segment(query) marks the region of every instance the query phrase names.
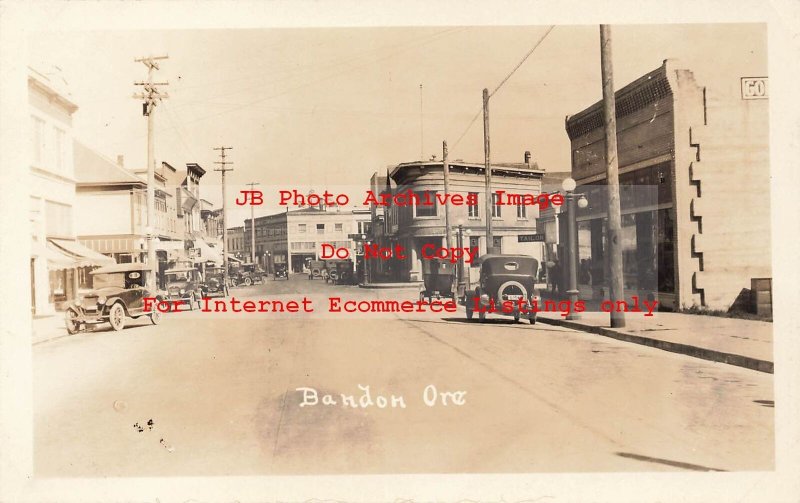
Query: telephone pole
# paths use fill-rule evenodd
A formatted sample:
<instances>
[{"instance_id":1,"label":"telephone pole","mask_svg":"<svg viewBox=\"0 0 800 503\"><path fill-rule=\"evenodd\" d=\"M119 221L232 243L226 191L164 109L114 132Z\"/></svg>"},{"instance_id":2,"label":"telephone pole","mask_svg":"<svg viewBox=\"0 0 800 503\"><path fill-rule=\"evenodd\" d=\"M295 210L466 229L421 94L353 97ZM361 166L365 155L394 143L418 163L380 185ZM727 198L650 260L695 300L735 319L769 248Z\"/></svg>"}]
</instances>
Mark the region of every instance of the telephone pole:
<instances>
[{"instance_id":1,"label":"telephone pole","mask_svg":"<svg viewBox=\"0 0 800 503\"><path fill-rule=\"evenodd\" d=\"M448 152L448 147L446 139L442 144L443 146L443 176L445 197L449 197L449 175ZM445 218L445 225L446 247L451 250L452 244L450 214L450 205L448 200L448 204L444 204Z\"/></svg>"},{"instance_id":2,"label":"telephone pole","mask_svg":"<svg viewBox=\"0 0 800 503\"><path fill-rule=\"evenodd\" d=\"M425 161L424 154L424 142L423 119L423 84L421 83L419 84L420 96L420 161Z\"/></svg>"},{"instance_id":3,"label":"telephone pole","mask_svg":"<svg viewBox=\"0 0 800 503\"><path fill-rule=\"evenodd\" d=\"M154 109L158 102L169 97L167 93L160 93L158 86L167 86L169 82L153 82L154 70L159 70L158 60L169 59L166 55L162 56L137 58L133 61L143 63L148 69L148 80L133 83L138 86L143 86L143 92L133 94L134 99L144 100L143 107L143 113L147 118L147 214L146 237L148 254L147 259L151 273L147 279L147 287L154 291L157 281L157 264L154 240L155 234L155 166L154 143Z\"/></svg>"},{"instance_id":4,"label":"telephone pole","mask_svg":"<svg viewBox=\"0 0 800 503\"><path fill-rule=\"evenodd\" d=\"M254 210L254 204L252 204L252 198L251 199L251 263L256 264L255 255L255 233ZM254 186L261 184L255 182L251 182L245 185L250 185L250 190L253 191ZM250 196L252 197L252 191Z\"/></svg>"},{"instance_id":5,"label":"telephone pole","mask_svg":"<svg viewBox=\"0 0 800 503\"><path fill-rule=\"evenodd\" d=\"M228 280L227 233L226 196L225 173L228 171L233 171L233 168L227 168L226 166L234 163L226 160L226 150L230 150L233 148L231 147L220 146L213 149L220 151L220 161L214 161L222 167L213 169L221 173L222 199L223 213L223 248L222 246L223 254L224 284L227 288Z\"/></svg>"},{"instance_id":6,"label":"telephone pole","mask_svg":"<svg viewBox=\"0 0 800 503\"><path fill-rule=\"evenodd\" d=\"M611 34L610 25L600 25L601 57L601 64L605 141L606 169L608 192L608 236L610 269L609 298L616 305L616 301L624 299L623 264L621 234L621 216L617 148L617 134L615 108L615 98L613 80L613 72ZM614 328L625 326L625 314L612 309L610 313L610 326Z\"/></svg>"},{"instance_id":7,"label":"telephone pole","mask_svg":"<svg viewBox=\"0 0 800 503\"><path fill-rule=\"evenodd\" d=\"M485 170L485 188L486 230L486 247L487 253L494 253L494 244L492 230L492 208L493 206L491 185L492 181L492 176L490 162L489 116L489 89L483 88L483 110L484 132Z\"/></svg>"}]
</instances>

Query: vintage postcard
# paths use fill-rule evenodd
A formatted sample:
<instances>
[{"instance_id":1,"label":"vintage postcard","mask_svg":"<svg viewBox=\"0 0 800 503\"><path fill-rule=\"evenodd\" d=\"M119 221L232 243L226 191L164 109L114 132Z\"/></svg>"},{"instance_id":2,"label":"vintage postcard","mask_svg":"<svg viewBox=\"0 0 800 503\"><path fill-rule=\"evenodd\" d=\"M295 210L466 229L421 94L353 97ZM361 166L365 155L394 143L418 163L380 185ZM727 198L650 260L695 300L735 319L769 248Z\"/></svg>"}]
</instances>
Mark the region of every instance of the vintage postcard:
<instances>
[{"instance_id":1,"label":"vintage postcard","mask_svg":"<svg viewBox=\"0 0 800 503\"><path fill-rule=\"evenodd\" d=\"M780 193L791 193L785 137L797 144L796 107L785 101L793 69L784 68L791 23L781 24L775 4L740 16L691 15L626 17L624 12L518 17L544 7L510 2L491 24L469 3L453 21L386 7L373 21L355 22L308 3L320 16L304 23L290 4L119 3L112 6L65 2L29 6L6 4L5 28L24 18L5 50L4 106L12 112L2 132L15 164L2 163L9 208L3 208L3 266L14 282L7 295L17 321L3 332L4 355L14 371L4 383L20 407L3 406L10 459L8 500L381 501L791 501L797 456L782 457L781 448L796 440L797 347L792 339L795 266L778 249L794 240L796 209ZM278 4L289 13L269 17Z\"/></svg>"}]
</instances>

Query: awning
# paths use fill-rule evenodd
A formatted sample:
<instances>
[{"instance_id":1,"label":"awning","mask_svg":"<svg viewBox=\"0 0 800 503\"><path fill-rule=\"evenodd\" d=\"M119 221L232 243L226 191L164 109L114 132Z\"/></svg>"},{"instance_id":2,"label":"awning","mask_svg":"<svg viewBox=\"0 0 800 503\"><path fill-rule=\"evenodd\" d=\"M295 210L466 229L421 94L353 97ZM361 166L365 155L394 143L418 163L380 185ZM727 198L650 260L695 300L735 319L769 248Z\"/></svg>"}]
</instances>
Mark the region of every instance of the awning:
<instances>
[{"instance_id":1,"label":"awning","mask_svg":"<svg viewBox=\"0 0 800 503\"><path fill-rule=\"evenodd\" d=\"M199 260L194 260L197 262L212 262L218 265L222 265L223 262L221 254L207 243L203 238L199 238L194 241L195 248L199 249Z\"/></svg>"},{"instance_id":2,"label":"awning","mask_svg":"<svg viewBox=\"0 0 800 503\"><path fill-rule=\"evenodd\" d=\"M49 243L54 246L56 251L63 253L66 252L66 256L72 256L76 261L77 265L72 266L75 267L100 266L116 264L116 261L112 258L108 257L86 247L76 241L57 239L48 239Z\"/></svg>"},{"instance_id":3,"label":"awning","mask_svg":"<svg viewBox=\"0 0 800 503\"><path fill-rule=\"evenodd\" d=\"M243 261L228 253L227 256L228 261L230 262L243 263Z\"/></svg>"},{"instance_id":4,"label":"awning","mask_svg":"<svg viewBox=\"0 0 800 503\"><path fill-rule=\"evenodd\" d=\"M48 269L53 270L58 270L69 269L77 267L77 261L73 258L60 252L52 247L46 246L38 241L32 241L31 256L34 257L47 260Z\"/></svg>"}]
</instances>

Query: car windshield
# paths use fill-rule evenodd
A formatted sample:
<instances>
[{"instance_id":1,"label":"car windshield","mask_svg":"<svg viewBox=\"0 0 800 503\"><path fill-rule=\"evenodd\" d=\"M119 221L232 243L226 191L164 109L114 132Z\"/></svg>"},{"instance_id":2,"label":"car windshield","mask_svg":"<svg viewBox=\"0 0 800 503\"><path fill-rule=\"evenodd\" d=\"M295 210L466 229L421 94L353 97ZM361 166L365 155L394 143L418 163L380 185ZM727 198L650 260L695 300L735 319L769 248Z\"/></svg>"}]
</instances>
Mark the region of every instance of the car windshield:
<instances>
[{"instance_id":1,"label":"car windshield","mask_svg":"<svg viewBox=\"0 0 800 503\"><path fill-rule=\"evenodd\" d=\"M97 274L93 275L93 288L98 288L114 287L125 288L125 275L122 271L118 273Z\"/></svg>"},{"instance_id":2,"label":"car windshield","mask_svg":"<svg viewBox=\"0 0 800 503\"><path fill-rule=\"evenodd\" d=\"M167 275L167 281L170 282L177 282L188 281L187 274L185 273L173 273Z\"/></svg>"}]
</instances>

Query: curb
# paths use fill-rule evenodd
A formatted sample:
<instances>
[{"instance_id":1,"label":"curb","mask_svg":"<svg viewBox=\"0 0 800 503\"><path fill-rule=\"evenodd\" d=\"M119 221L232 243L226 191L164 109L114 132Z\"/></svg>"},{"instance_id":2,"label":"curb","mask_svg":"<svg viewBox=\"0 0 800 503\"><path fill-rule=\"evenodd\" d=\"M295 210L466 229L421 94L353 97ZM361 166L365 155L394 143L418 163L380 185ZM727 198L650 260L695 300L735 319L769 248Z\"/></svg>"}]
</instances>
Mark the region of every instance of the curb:
<instances>
[{"instance_id":1,"label":"curb","mask_svg":"<svg viewBox=\"0 0 800 503\"><path fill-rule=\"evenodd\" d=\"M647 346L667 351L686 355L710 361L728 364L762 372L774 374L774 363L754 358L680 343L676 343L627 333L603 327L597 327L560 319L546 318L541 317L536 320L546 324L561 326L623 341Z\"/></svg>"},{"instance_id":2,"label":"curb","mask_svg":"<svg viewBox=\"0 0 800 503\"><path fill-rule=\"evenodd\" d=\"M358 288L373 289L403 289L418 288L424 283L420 282L410 282L406 283L372 283L368 284L360 283Z\"/></svg>"}]
</instances>

